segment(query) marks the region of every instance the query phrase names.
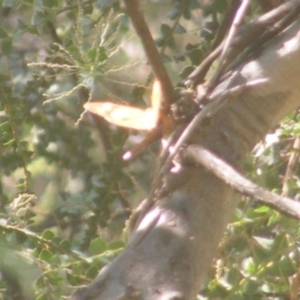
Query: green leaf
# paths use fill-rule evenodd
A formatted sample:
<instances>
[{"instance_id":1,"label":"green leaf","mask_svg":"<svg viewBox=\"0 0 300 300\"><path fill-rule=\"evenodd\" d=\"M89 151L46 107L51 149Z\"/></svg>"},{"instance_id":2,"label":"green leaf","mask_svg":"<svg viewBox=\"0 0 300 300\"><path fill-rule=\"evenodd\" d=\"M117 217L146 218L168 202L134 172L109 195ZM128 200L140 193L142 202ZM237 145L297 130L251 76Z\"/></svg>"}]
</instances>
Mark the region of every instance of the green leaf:
<instances>
[{"instance_id":1,"label":"green leaf","mask_svg":"<svg viewBox=\"0 0 300 300\"><path fill-rule=\"evenodd\" d=\"M194 67L190 65L191 66L186 66L181 70L179 74L180 78L184 79L188 77L188 75L189 75L193 72L194 68Z\"/></svg>"},{"instance_id":2,"label":"green leaf","mask_svg":"<svg viewBox=\"0 0 300 300\"><path fill-rule=\"evenodd\" d=\"M6 38L10 37L9 36L6 31L4 31L0 26L0 40Z\"/></svg>"},{"instance_id":3,"label":"green leaf","mask_svg":"<svg viewBox=\"0 0 300 300\"><path fill-rule=\"evenodd\" d=\"M48 8L52 8L56 6L57 6L57 0L43 0L43 5Z\"/></svg>"},{"instance_id":4,"label":"green leaf","mask_svg":"<svg viewBox=\"0 0 300 300\"><path fill-rule=\"evenodd\" d=\"M63 249L64 251L69 252L71 248L71 245L69 241L67 240L63 240L59 243L59 247Z\"/></svg>"},{"instance_id":5,"label":"green leaf","mask_svg":"<svg viewBox=\"0 0 300 300\"><path fill-rule=\"evenodd\" d=\"M23 244L27 239L27 237L26 233L19 231L20 232L16 232L16 239L19 244Z\"/></svg>"},{"instance_id":6,"label":"green leaf","mask_svg":"<svg viewBox=\"0 0 300 300\"><path fill-rule=\"evenodd\" d=\"M84 8L84 14L86 15L94 13L93 12L93 5L87 4L89 5L85 5Z\"/></svg>"},{"instance_id":7,"label":"green leaf","mask_svg":"<svg viewBox=\"0 0 300 300\"><path fill-rule=\"evenodd\" d=\"M245 292L248 296L248 294L250 295L256 293L258 291L261 284L255 280L249 280L245 285L245 289L244 287Z\"/></svg>"},{"instance_id":8,"label":"green leaf","mask_svg":"<svg viewBox=\"0 0 300 300\"><path fill-rule=\"evenodd\" d=\"M282 276L287 277L292 276L297 270L296 264L293 261L289 256L283 256L279 262L279 263L278 267L280 272Z\"/></svg>"},{"instance_id":9,"label":"green leaf","mask_svg":"<svg viewBox=\"0 0 300 300\"><path fill-rule=\"evenodd\" d=\"M79 284L81 282L81 278L70 273L67 273L67 279L70 284L74 286Z\"/></svg>"},{"instance_id":10,"label":"green leaf","mask_svg":"<svg viewBox=\"0 0 300 300\"><path fill-rule=\"evenodd\" d=\"M163 38L165 39L170 37L171 34L172 36L172 31L169 25L165 24L162 24L160 30Z\"/></svg>"},{"instance_id":11,"label":"green leaf","mask_svg":"<svg viewBox=\"0 0 300 300\"><path fill-rule=\"evenodd\" d=\"M48 300L48 298L49 294L47 293L45 294L43 294L37 297L36 300Z\"/></svg>"},{"instance_id":12,"label":"green leaf","mask_svg":"<svg viewBox=\"0 0 300 300\"><path fill-rule=\"evenodd\" d=\"M177 24L174 29L174 33L177 34L183 34L187 32L186 30L182 25L178 24Z\"/></svg>"},{"instance_id":13,"label":"green leaf","mask_svg":"<svg viewBox=\"0 0 300 300\"><path fill-rule=\"evenodd\" d=\"M204 54L202 50L200 49L194 49L190 51L187 54L187 55L191 61L192 64L194 65L198 65L201 61L203 58L203 54Z\"/></svg>"},{"instance_id":14,"label":"green leaf","mask_svg":"<svg viewBox=\"0 0 300 300\"><path fill-rule=\"evenodd\" d=\"M94 265L90 267L86 272L86 276L91 279L94 279L97 275L99 271L99 268L96 266Z\"/></svg>"},{"instance_id":15,"label":"green leaf","mask_svg":"<svg viewBox=\"0 0 300 300\"><path fill-rule=\"evenodd\" d=\"M12 47L12 40L11 38L7 38L1 41L1 49L3 53L3 54L8 55L11 53Z\"/></svg>"},{"instance_id":16,"label":"green leaf","mask_svg":"<svg viewBox=\"0 0 300 300\"><path fill-rule=\"evenodd\" d=\"M15 139L12 139L8 141L2 144L5 146L9 146L15 143Z\"/></svg>"},{"instance_id":17,"label":"green leaf","mask_svg":"<svg viewBox=\"0 0 300 300\"><path fill-rule=\"evenodd\" d=\"M176 8L173 9L167 13L167 17L172 20L175 20L180 14L180 9Z\"/></svg>"},{"instance_id":18,"label":"green leaf","mask_svg":"<svg viewBox=\"0 0 300 300\"><path fill-rule=\"evenodd\" d=\"M109 243L107 247L108 250L118 250L124 248L125 244L124 246L124 242L120 241L114 241L110 243Z\"/></svg>"},{"instance_id":19,"label":"green leaf","mask_svg":"<svg viewBox=\"0 0 300 300\"><path fill-rule=\"evenodd\" d=\"M102 239L98 237L99 238L95 238L97 239L92 240L89 246L89 250L90 254L95 255L103 253L105 250L106 252L106 245Z\"/></svg>"},{"instance_id":20,"label":"green leaf","mask_svg":"<svg viewBox=\"0 0 300 300\"><path fill-rule=\"evenodd\" d=\"M162 37L157 38L155 39L155 43L157 46L158 47L162 47L164 44L164 38Z\"/></svg>"},{"instance_id":21,"label":"green leaf","mask_svg":"<svg viewBox=\"0 0 300 300\"><path fill-rule=\"evenodd\" d=\"M92 48L88 50L87 53L88 58L93 62L95 61L97 56L98 50L96 48Z\"/></svg>"},{"instance_id":22,"label":"green leaf","mask_svg":"<svg viewBox=\"0 0 300 300\"><path fill-rule=\"evenodd\" d=\"M240 281L241 277L240 271L235 268L231 268L226 273L224 277L225 280L226 278L226 282L224 282L224 287L233 286L235 282L236 282Z\"/></svg>"},{"instance_id":23,"label":"green leaf","mask_svg":"<svg viewBox=\"0 0 300 300\"><path fill-rule=\"evenodd\" d=\"M212 2L212 9L214 12L223 13L225 11L227 4L227 2L223 0L215 0L213 1Z\"/></svg>"},{"instance_id":24,"label":"green leaf","mask_svg":"<svg viewBox=\"0 0 300 300\"><path fill-rule=\"evenodd\" d=\"M269 212L270 211L270 207L266 206L262 205L264 206L257 207L259 208L254 209L254 212L258 213L262 213Z\"/></svg>"},{"instance_id":25,"label":"green leaf","mask_svg":"<svg viewBox=\"0 0 300 300\"><path fill-rule=\"evenodd\" d=\"M42 238L47 240L51 240L53 239L55 235L54 234L51 230L47 230L43 232L42 237Z\"/></svg>"},{"instance_id":26,"label":"green leaf","mask_svg":"<svg viewBox=\"0 0 300 300\"><path fill-rule=\"evenodd\" d=\"M186 8L183 13L183 17L187 20L190 20L191 18L191 12L189 7L186 7Z\"/></svg>"},{"instance_id":27,"label":"green leaf","mask_svg":"<svg viewBox=\"0 0 300 300\"><path fill-rule=\"evenodd\" d=\"M45 249L44 249L40 252L39 259L42 260L47 261L49 262L53 256L53 255L49 250Z\"/></svg>"},{"instance_id":28,"label":"green leaf","mask_svg":"<svg viewBox=\"0 0 300 300\"><path fill-rule=\"evenodd\" d=\"M55 245L59 245L62 240L62 238L58 236L56 236L52 238L52 243L57 244Z\"/></svg>"}]
</instances>

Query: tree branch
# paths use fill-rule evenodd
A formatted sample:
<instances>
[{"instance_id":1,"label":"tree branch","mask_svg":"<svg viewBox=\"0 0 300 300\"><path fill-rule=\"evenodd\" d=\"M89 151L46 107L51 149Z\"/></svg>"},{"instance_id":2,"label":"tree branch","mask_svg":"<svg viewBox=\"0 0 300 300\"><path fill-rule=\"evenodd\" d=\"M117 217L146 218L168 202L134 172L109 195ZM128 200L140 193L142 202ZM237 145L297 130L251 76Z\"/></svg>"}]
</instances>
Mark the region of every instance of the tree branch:
<instances>
[{"instance_id":1,"label":"tree branch","mask_svg":"<svg viewBox=\"0 0 300 300\"><path fill-rule=\"evenodd\" d=\"M230 57L235 57L255 41L264 33L267 28L271 26L277 21L278 21L292 11L296 11L299 10L300 2L299 0L295 0L283 4L271 11L261 16L255 20L246 25L241 28L237 36L233 40L231 46ZM191 84L195 86L203 81L206 74L212 64L220 55L224 47L224 43L221 43L218 47L205 58L201 63L188 77L185 83L187 85Z\"/></svg>"},{"instance_id":2,"label":"tree branch","mask_svg":"<svg viewBox=\"0 0 300 300\"><path fill-rule=\"evenodd\" d=\"M164 100L167 107L171 105L174 101L175 97L174 98L175 93L170 79L168 74L162 62L161 57L156 47L150 31L144 17L139 8L139 1L135 0L124 0L125 5L129 16L132 22L136 32L140 39L143 45L146 55L153 70L155 76L161 84Z\"/></svg>"},{"instance_id":3,"label":"tree branch","mask_svg":"<svg viewBox=\"0 0 300 300\"><path fill-rule=\"evenodd\" d=\"M211 172L235 190L244 195L255 199L267 205L272 207L290 217L300 220L300 203L291 199L274 194L259 186L247 179L219 157L201 146L195 145L189 145L183 152L183 158L187 160L201 165Z\"/></svg>"},{"instance_id":4,"label":"tree branch","mask_svg":"<svg viewBox=\"0 0 300 300\"><path fill-rule=\"evenodd\" d=\"M243 0L240 6L237 11L232 24L229 30L227 37L224 41L224 45L223 45L218 64L215 71L213 75L210 79L208 83L208 90L212 89L216 84L221 76L224 69L223 67L226 62L228 54L230 51L231 46L238 29L245 15L250 4L250 0Z\"/></svg>"},{"instance_id":5,"label":"tree branch","mask_svg":"<svg viewBox=\"0 0 300 300\"><path fill-rule=\"evenodd\" d=\"M214 50L217 46L221 45L220 44L223 40L225 36L227 31L231 24L235 14L239 6L240 1L238 0L232 0L228 5L227 10L222 21L221 22L219 27L214 38L211 49Z\"/></svg>"}]
</instances>

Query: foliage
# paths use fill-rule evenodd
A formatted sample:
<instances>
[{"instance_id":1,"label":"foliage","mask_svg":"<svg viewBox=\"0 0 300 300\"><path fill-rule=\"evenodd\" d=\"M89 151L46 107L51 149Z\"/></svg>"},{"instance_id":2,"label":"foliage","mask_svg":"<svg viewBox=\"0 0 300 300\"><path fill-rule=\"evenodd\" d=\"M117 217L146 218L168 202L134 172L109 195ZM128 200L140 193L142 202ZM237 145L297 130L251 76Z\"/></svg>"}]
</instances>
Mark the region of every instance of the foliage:
<instances>
[{"instance_id":1,"label":"foliage","mask_svg":"<svg viewBox=\"0 0 300 300\"><path fill-rule=\"evenodd\" d=\"M119 253L124 245L122 230L131 210L146 193L150 183L157 145L142 153L138 159L126 165L120 158L123 150L141 139L141 135L116 128L90 115L84 114L82 106L90 98L112 98L118 101L127 100L142 105L148 89L146 84L151 72L144 63L145 57L131 28L127 15L119 1L95 0L35 0L1 0L0 53L0 206L0 268L1 272L0 299L62 299L71 293L74 288L89 282L96 276L99 270ZM199 299L287 299L290 288L290 280L298 271L300 233L296 222L250 200L246 200L240 204L224 238L207 286L199 295ZM173 0L165 3L143 1L144 11L156 38L156 43L175 83L186 77L211 49L214 37L226 8L225 1L215 0L206 4L195 0L183 1ZM247 164L249 175L270 189L280 193L286 169L290 171L284 182L286 191L293 197L299 193L299 171L289 163L291 156L300 150L294 146L299 134L298 114L288 116L257 150ZM159 10L161 14L155 19L153 12Z\"/></svg>"}]
</instances>

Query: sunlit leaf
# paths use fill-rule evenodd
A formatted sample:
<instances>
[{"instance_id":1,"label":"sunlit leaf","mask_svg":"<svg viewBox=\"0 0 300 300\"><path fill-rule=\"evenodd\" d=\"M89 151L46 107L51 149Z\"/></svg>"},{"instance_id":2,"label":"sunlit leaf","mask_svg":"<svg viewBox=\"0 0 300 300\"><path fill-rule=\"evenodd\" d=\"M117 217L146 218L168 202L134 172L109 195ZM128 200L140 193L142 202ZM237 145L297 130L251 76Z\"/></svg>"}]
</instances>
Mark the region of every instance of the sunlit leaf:
<instances>
[{"instance_id":1,"label":"sunlit leaf","mask_svg":"<svg viewBox=\"0 0 300 300\"><path fill-rule=\"evenodd\" d=\"M89 251L92 255L96 255L102 253L106 250L106 245L102 239L98 237L99 238L95 238L97 239L92 240L89 246Z\"/></svg>"}]
</instances>

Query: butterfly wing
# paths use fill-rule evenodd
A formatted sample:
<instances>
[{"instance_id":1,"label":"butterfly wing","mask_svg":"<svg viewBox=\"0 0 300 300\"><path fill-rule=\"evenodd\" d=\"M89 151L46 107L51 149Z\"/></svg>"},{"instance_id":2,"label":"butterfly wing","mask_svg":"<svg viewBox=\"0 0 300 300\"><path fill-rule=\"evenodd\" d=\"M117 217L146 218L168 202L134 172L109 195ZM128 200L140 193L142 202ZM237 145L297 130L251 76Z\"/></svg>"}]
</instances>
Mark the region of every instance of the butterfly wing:
<instances>
[{"instance_id":1,"label":"butterfly wing","mask_svg":"<svg viewBox=\"0 0 300 300\"><path fill-rule=\"evenodd\" d=\"M159 111L162 104L163 98L161 86L160 82L157 80L155 80L153 84L151 98L151 108L157 112L158 115L159 113Z\"/></svg>"},{"instance_id":2,"label":"butterfly wing","mask_svg":"<svg viewBox=\"0 0 300 300\"><path fill-rule=\"evenodd\" d=\"M129 106L121 105L110 102L92 102L84 104L84 108L94 113L103 117L109 122L118 126L139 130L151 130L156 127L159 117L159 112L162 100L162 94L160 82L157 80L155 80L153 85L151 99L151 107L144 109Z\"/></svg>"},{"instance_id":3,"label":"butterfly wing","mask_svg":"<svg viewBox=\"0 0 300 300\"><path fill-rule=\"evenodd\" d=\"M152 108L144 109L129 106L121 105L109 102L92 102L84 104L84 108L94 113L103 117L109 122L118 126L139 130L150 130L156 127L157 122L158 118L158 113L154 112Z\"/></svg>"}]
</instances>

